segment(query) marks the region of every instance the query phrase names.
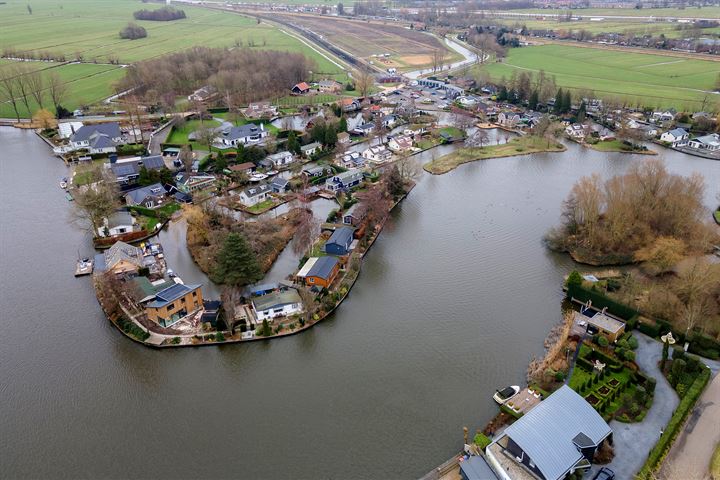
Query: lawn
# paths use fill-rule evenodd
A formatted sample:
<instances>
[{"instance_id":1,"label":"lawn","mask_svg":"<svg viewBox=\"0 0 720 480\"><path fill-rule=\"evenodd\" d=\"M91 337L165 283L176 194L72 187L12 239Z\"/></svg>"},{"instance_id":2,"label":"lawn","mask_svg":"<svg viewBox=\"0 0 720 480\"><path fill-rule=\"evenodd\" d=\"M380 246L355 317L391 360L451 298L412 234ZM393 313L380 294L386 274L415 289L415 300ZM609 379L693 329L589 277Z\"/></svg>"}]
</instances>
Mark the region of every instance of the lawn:
<instances>
[{"instance_id":1,"label":"lawn","mask_svg":"<svg viewBox=\"0 0 720 480\"><path fill-rule=\"evenodd\" d=\"M589 148L600 151L607 152L614 152L633 153L640 154L653 155L657 153L651 150L632 150L632 148L624 143L620 140L614 139L615 140L601 141L594 144L586 144Z\"/></svg>"},{"instance_id":2,"label":"lawn","mask_svg":"<svg viewBox=\"0 0 720 480\"><path fill-rule=\"evenodd\" d=\"M716 448L711 460L710 470L713 480L720 480L720 442L716 447Z\"/></svg>"},{"instance_id":3,"label":"lawn","mask_svg":"<svg viewBox=\"0 0 720 480\"><path fill-rule=\"evenodd\" d=\"M714 212L714 217L717 223L720 224L720 210L718 210Z\"/></svg>"},{"instance_id":4,"label":"lawn","mask_svg":"<svg viewBox=\"0 0 720 480\"><path fill-rule=\"evenodd\" d=\"M264 212L274 207L277 203L274 198L269 198L261 202L252 206L246 208L247 211L254 214L259 214Z\"/></svg>"},{"instance_id":5,"label":"lawn","mask_svg":"<svg viewBox=\"0 0 720 480\"><path fill-rule=\"evenodd\" d=\"M142 8L154 8L132 0L64 0L60 2L41 0L31 3L32 15L27 11L28 2L10 0L0 6L0 45L22 51L45 51L65 55L70 61L80 54L85 62L106 63L114 57L123 65L183 50L198 45L213 47L233 46L238 40L246 48L299 52L313 59L317 64L313 76L318 78L331 77L347 80L344 71L294 36L266 23L259 23L254 19L237 14L184 5L180 7L187 13L187 19L168 22L136 21L148 31L148 38L133 40L121 40L117 34L129 21L133 21L132 13ZM114 93L112 84L124 76L124 70L115 65L92 65L59 66L57 72L72 78L68 100L62 104L71 110L81 105L93 103ZM46 69L55 65L49 63L32 62L31 65ZM9 116L7 107L3 104L0 116ZM0 69L5 68L9 61L1 60Z\"/></svg>"},{"instance_id":6,"label":"lawn","mask_svg":"<svg viewBox=\"0 0 720 480\"><path fill-rule=\"evenodd\" d=\"M202 125L210 127L216 127L220 126L220 122L215 120L205 120L202 122L199 120L191 120L186 122L181 126L174 126L166 141L167 144L182 145L190 144L194 147L200 145L194 141L191 142L187 139L189 134L201 128ZM207 147L204 144L203 147Z\"/></svg>"},{"instance_id":7,"label":"lawn","mask_svg":"<svg viewBox=\"0 0 720 480\"><path fill-rule=\"evenodd\" d=\"M425 164L422 168L431 174L443 174L451 171L462 164L485 159L505 157L542 152L556 152L566 150L563 145L535 137L526 136L516 138L505 144L480 147L461 148L453 152Z\"/></svg>"},{"instance_id":8,"label":"lawn","mask_svg":"<svg viewBox=\"0 0 720 480\"><path fill-rule=\"evenodd\" d=\"M642 16L665 17L696 18L720 18L720 7L689 7L684 9L678 8L646 8L642 9L628 8L595 8L570 10L574 16L580 16L584 17L609 15L610 16ZM539 9L527 9L513 10L513 13L535 13L541 15L564 14L569 11L565 9Z\"/></svg>"},{"instance_id":9,"label":"lawn","mask_svg":"<svg viewBox=\"0 0 720 480\"><path fill-rule=\"evenodd\" d=\"M662 56L663 55L632 53L562 45L544 45L523 48L511 49L507 58L501 63L493 63L480 67L489 73L493 79L499 80L524 71L536 73L542 70L547 74L554 75L559 86L572 89L576 93L591 90L596 96L628 101L633 104L693 111L701 110L706 99L705 109L710 110L717 108L720 96L710 92L713 88L720 70L720 62Z\"/></svg>"}]
</instances>

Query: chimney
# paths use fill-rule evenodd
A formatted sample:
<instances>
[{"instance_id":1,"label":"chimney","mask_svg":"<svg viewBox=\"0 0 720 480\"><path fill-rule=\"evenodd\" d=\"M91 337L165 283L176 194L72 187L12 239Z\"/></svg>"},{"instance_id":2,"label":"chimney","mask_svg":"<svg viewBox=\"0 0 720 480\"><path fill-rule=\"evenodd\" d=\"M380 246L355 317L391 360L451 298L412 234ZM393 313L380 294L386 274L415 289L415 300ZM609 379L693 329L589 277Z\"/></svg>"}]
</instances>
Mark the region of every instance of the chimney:
<instances>
[{"instance_id":1,"label":"chimney","mask_svg":"<svg viewBox=\"0 0 720 480\"><path fill-rule=\"evenodd\" d=\"M109 155L109 160L111 164L113 164L117 162L117 154L116 154L113 153Z\"/></svg>"}]
</instances>

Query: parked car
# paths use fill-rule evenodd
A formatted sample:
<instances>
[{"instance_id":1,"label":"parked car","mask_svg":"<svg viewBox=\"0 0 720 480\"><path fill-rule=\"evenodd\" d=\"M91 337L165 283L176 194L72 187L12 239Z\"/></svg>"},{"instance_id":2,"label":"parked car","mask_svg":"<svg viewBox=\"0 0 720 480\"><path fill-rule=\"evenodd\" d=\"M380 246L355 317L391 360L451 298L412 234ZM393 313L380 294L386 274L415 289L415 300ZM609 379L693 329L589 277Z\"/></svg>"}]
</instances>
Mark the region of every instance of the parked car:
<instances>
[{"instance_id":1,"label":"parked car","mask_svg":"<svg viewBox=\"0 0 720 480\"><path fill-rule=\"evenodd\" d=\"M602 467L598 472L593 478L593 480L614 480L615 476L614 472L610 469L606 467Z\"/></svg>"}]
</instances>

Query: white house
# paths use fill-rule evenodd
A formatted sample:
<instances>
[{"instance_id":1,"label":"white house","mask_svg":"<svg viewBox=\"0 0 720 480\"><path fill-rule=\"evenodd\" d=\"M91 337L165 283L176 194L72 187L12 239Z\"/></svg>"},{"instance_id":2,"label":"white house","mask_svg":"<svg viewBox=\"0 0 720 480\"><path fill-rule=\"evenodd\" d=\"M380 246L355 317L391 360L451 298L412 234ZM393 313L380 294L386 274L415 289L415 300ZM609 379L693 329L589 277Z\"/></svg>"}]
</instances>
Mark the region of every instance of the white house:
<instances>
[{"instance_id":1,"label":"white house","mask_svg":"<svg viewBox=\"0 0 720 480\"><path fill-rule=\"evenodd\" d=\"M266 200L268 196L271 191L271 187L267 184L253 186L243 190L239 195L241 203L246 206L251 207L260 203Z\"/></svg>"},{"instance_id":2,"label":"white house","mask_svg":"<svg viewBox=\"0 0 720 480\"><path fill-rule=\"evenodd\" d=\"M583 125L578 123L573 123L575 124L569 125L565 129L565 133L570 137L576 139L583 139L585 136L585 129Z\"/></svg>"},{"instance_id":3,"label":"white house","mask_svg":"<svg viewBox=\"0 0 720 480\"><path fill-rule=\"evenodd\" d=\"M301 151L302 155L308 158L317 153L322 149L322 145L318 142L313 142L303 146L301 146Z\"/></svg>"},{"instance_id":4,"label":"white house","mask_svg":"<svg viewBox=\"0 0 720 480\"><path fill-rule=\"evenodd\" d=\"M223 134L219 139L222 144L230 146L258 144L264 140L269 134L262 123L258 125L251 123L240 126L233 127L226 133Z\"/></svg>"},{"instance_id":5,"label":"white house","mask_svg":"<svg viewBox=\"0 0 720 480\"><path fill-rule=\"evenodd\" d=\"M252 298L252 305L257 319L257 323L261 323L265 320L270 321L277 317L284 317L301 313L303 309L302 299L295 289L290 289L280 292L275 292Z\"/></svg>"},{"instance_id":6,"label":"white house","mask_svg":"<svg viewBox=\"0 0 720 480\"><path fill-rule=\"evenodd\" d=\"M655 122L661 122L672 121L675 117L675 113L671 110L666 111L656 111L652 113L651 120Z\"/></svg>"},{"instance_id":7,"label":"white house","mask_svg":"<svg viewBox=\"0 0 720 480\"><path fill-rule=\"evenodd\" d=\"M674 146L682 145L686 144L689 137L689 133L685 130L681 128L675 128L675 129L665 132L659 137L661 141L670 143Z\"/></svg>"},{"instance_id":8,"label":"white house","mask_svg":"<svg viewBox=\"0 0 720 480\"><path fill-rule=\"evenodd\" d=\"M516 113L512 112L501 112L498 116L498 124L505 127L509 128L513 128L517 125L520 120L520 115Z\"/></svg>"},{"instance_id":9,"label":"white house","mask_svg":"<svg viewBox=\"0 0 720 480\"><path fill-rule=\"evenodd\" d=\"M392 158L392 152L387 149L384 145L378 145L367 149L362 152L362 157L374 163L378 163L379 164L388 161Z\"/></svg>"},{"instance_id":10,"label":"white house","mask_svg":"<svg viewBox=\"0 0 720 480\"><path fill-rule=\"evenodd\" d=\"M282 151L268 156L267 158L272 164L275 168L279 168L287 166L293 163L295 159L292 153L288 151Z\"/></svg>"},{"instance_id":11,"label":"white house","mask_svg":"<svg viewBox=\"0 0 720 480\"><path fill-rule=\"evenodd\" d=\"M388 148L393 151L397 152L401 152L410 151L413 149L413 139L408 135L397 135L397 136L390 138L388 142Z\"/></svg>"},{"instance_id":12,"label":"white house","mask_svg":"<svg viewBox=\"0 0 720 480\"><path fill-rule=\"evenodd\" d=\"M119 235L132 232L134 231L136 223L134 217L127 212L117 212L109 217L104 218L102 226L98 228L98 236L105 237Z\"/></svg>"},{"instance_id":13,"label":"white house","mask_svg":"<svg viewBox=\"0 0 720 480\"><path fill-rule=\"evenodd\" d=\"M475 98L467 96L462 96L458 98L457 97L457 101L461 106L466 107L471 107L476 105L477 104L477 100Z\"/></svg>"},{"instance_id":14,"label":"white house","mask_svg":"<svg viewBox=\"0 0 720 480\"><path fill-rule=\"evenodd\" d=\"M122 136L118 122L100 124L83 126L74 132L69 139L71 150L87 149L91 154L108 153L116 152L116 146L122 142Z\"/></svg>"},{"instance_id":15,"label":"white house","mask_svg":"<svg viewBox=\"0 0 720 480\"><path fill-rule=\"evenodd\" d=\"M694 138L688 142L688 147L700 150L704 150L710 152L720 151L720 136L716 133L705 135L705 136Z\"/></svg>"}]
</instances>

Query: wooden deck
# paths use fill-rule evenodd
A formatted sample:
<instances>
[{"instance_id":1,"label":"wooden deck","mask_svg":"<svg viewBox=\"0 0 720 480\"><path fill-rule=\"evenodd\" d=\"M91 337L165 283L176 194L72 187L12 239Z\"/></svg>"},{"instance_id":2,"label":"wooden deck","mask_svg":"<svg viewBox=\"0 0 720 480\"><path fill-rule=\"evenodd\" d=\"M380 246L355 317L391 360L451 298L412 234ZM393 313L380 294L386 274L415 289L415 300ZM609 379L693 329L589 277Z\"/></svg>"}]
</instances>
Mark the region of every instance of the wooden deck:
<instances>
[{"instance_id":1,"label":"wooden deck","mask_svg":"<svg viewBox=\"0 0 720 480\"><path fill-rule=\"evenodd\" d=\"M517 412L524 414L529 411L541 401L542 397L540 393L534 392L529 388L522 390L508 402L505 405Z\"/></svg>"}]
</instances>

